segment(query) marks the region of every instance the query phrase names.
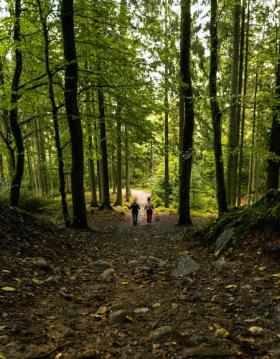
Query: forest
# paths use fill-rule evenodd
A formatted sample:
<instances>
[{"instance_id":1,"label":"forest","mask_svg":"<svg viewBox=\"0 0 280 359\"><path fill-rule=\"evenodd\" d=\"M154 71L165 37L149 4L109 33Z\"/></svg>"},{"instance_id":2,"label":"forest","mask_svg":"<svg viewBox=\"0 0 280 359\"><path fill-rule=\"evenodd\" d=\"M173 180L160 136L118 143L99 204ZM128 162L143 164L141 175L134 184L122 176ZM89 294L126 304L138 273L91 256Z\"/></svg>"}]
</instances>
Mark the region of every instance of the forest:
<instances>
[{"instance_id":1,"label":"forest","mask_svg":"<svg viewBox=\"0 0 280 359\"><path fill-rule=\"evenodd\" d=\"M247 358L276 359L280 357L280 194L279 187L280 153L280 5L276 0L0 0L0 359L130 359Z\"/></svg>"},{"instance_id":2,"label":"forest","mask_svg":"<svg viewBox=\"0 0 280 359\"><path fill-rule=\"evenodd\" d=\"M38 1L29 2L19 1L2 2L1 25L1 67L0 170L1 200L15 207L45 199L60 202L65 224L86 227L86 207L93 206L108 209L129 200L131 187L148 189L152 191L155 204L176 211L180 208L179 224L191 223L190 209L221 214L236 205L254 203L268 188L278 188L280 143L279 106L280 61L279 56L279 8L277 2L261 1L190 2L162 1L87 1Z\"/></svg>"}]
</instances>

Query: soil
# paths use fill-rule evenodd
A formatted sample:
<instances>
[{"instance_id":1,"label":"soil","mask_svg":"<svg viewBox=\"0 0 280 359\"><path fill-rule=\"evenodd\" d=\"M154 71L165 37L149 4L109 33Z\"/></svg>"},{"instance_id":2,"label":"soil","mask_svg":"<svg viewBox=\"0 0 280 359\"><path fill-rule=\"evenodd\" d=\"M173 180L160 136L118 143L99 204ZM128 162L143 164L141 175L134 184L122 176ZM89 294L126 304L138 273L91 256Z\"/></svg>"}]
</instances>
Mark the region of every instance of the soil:
<instances>
[{"instance_id":1,"label":"soil","mask_svg":"<svg viewBox=\"0 0 280 359\"><path fill-rule=\"evenodd\" d=\"M115 212L99 211L89 214L89 222L91 229L87 231L61 230L20 213L1 208L1 213L0 294L0 358L14 359L49 358L63 359L90 358L145 358L280 358L280 278L279 257L269 257L263 250L266 245L260 233L245 241L237 250L232 249L225 258L215 261L212 250L184 239L184 229L176 226L176 216L166 213L155 215L153 225L146 225L144 211L140 213L138 226L132 226L130 217L120 215ZM196 272L187 276L175 277L171 274L181 256L189 256L201 266ZM147 192L133 192L142 208L147 196ZM200 225L200 221L195 221L195 227Z\"/></svg>"}]
</instances>

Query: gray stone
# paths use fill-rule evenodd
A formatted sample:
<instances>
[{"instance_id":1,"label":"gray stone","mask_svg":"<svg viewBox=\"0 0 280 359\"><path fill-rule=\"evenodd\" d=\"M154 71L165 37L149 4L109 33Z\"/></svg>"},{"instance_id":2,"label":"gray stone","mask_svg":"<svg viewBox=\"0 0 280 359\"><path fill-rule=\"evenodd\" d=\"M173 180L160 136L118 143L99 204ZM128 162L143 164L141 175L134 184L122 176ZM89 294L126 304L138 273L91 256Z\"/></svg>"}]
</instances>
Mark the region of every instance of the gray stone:
<instances>
[{"instance_id":1,"label":"gray stone","mask_svg":"<svg viewBox=\"0 0 280 359\"><path fill-rule=\"evenodd\" d=\"M122 324L130 322L129 317L129 316L126 310L116 310L118 311L113 311L110 315L110 320L113 324L114 323Z\"/></svg>"},{"instance_id":2,"label":"gray stone","mask_svg":"<svg viewBox=\"0 0 280 359\"><path fill-rule=\"evenodd\" d=\"M32 258L31 262L33 266L34 266L40 269L47 270L52 270L52 269L51 265L47 262L45 258L41 257L34 257L36 258Z\"/></svg>"},{"instance_id":3,"label":"gray stone","mask_svg":"<svg viewBox=\"0 0 280 359\"><path fill-rule=\"evenodd\" d=\"M116 276L116 270L113 268L109 268L107 269L103 272L101 273L100 278L102 280L106 282L109 282L115 280Z\"/></svg>"},{"instance_id":4,"label":"gray stone","mask_svg":"<svg viewBox=\"0 0 280 359\"><path fill-rule=\"evenodd\" d=\"M163 336L167 336L165 335L172 333L172 328L169 326L163 326L161 327L160 327L154 330L150 335L151 338L154 339L159 339Z\"/></svg>"},{"instance_id":5,"label":"gray stone","mask_svg":"<svg viewBox=\"0 0 280 359\"><path fill-rule=\"evenodd\" d=\"M228 269L230 266L229 262L227 262L223 256L221 257L215 261L213 262L213 266L220 272L221 272L225 269Z\"/></svg>"},{"instance_id":6,"label":"gray stone","mask_svg":"<svg viewBox=\"0 0 280 359\"><path fill-rule=\"evenodd\" d=\"M96 271L100 273L106 269L113 267L111 266L113 265L109 262L105 260L100 259L93 262L93 266L94 265Z\"/></svg>"},{"instance_id":7,"label":"gray stone","mask_svg":"<svg viewBox=\"0 0 280 359\"><path fill-rule=\"evenodd\" d=\"M200 265L194 260L189 256L184 256L179 258L176 268L172 271L171 275L174 277L178 278L178 277L191 275L191 274L196 272L200 267Z\"/></svg>"},{"instance_id":8,"label":"gray stone","mask_svg":"<svg viewBox=\"0 0 280 359\"><path fill-rule=\"evenodd\" d=\"M144 314L148 312L149 310L149 308L144 307L142 308L136 308L134 311L135 314Z\"/></svg>"},{"instance_id":9,"label":"gray stone","mask_svg":"<svg viewBox=\"0 0 280 359\"><path fill-rule=\"evenodd\" d=\"M219 257L226 247L228 245L232 242L234 238L235 230L234 228L229 228L231 229L226 230L220 234L216 240L215 247L215 257Z\"/></svg>"}]
</instances>

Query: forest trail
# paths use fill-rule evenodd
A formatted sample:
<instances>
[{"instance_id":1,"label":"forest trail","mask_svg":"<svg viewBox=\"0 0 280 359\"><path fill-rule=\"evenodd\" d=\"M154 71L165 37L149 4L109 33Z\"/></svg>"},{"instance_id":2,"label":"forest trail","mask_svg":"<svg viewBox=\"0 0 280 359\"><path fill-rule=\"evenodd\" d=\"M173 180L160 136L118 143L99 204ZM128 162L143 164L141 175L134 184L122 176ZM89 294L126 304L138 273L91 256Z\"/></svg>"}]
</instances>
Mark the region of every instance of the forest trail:
<instances>
[{"instance_id":1,"label":"forest trail","mask_svg":"<svg viewBox=\"0 0 280 359\"><path fill-rule=\"evenodd\" d=\"M116 218L112 215L94 214L89 218L99 223L93 232L78 233L70 231L70 238L64 241L60 234L56 240L58 253L40 243L28 250L29 256L46 258L47 264L39 266L17 254L8 262L6 253L1 269L11 271L2 280L2 287L16 287L16 291L2 291L0 299L2 314L0 325L0 353L8 359L30 359L41 358L60 359L105 358L137 359L172 358L176 359L193 358L279 358L280 350L279 263L266 268L266 258L260 257L258 244L250 243L250 249L232 255L229 262L213 263L213 254L207 247L190 248L188 242L183 240L183 230L176 226L176 215L159 216L153 226L133 226L128 218ZM174 273L182 256L190 256L199 266L193 274L179 276ZM147 192L134 192L141 204L146 197ZM67 246L62 251L60 242Z\"/></svg>"}]
</instances>

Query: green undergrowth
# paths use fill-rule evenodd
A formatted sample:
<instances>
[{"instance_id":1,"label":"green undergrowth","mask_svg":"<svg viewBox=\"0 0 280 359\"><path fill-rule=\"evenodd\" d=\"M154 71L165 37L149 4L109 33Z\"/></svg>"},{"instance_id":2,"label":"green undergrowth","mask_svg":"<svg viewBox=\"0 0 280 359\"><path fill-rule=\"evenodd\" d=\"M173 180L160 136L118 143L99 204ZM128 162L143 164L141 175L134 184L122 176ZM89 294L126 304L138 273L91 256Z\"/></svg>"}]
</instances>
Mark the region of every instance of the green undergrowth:
<instances>
[{"instance_id":1,"label":"green undergrowth","mask_svg":"<svg viewBox=\"0 0 280 359\"><path fill-rule=\"evenodd\" d=\"M254 231L259 230L263 232L268 237L271 233L280 232L280 191L274 190L270 190L258 201L254 204L250 206L235 207L215 220L210 222L203 228L196 232L196 236L210 243L216 240L219 235L226 230L234 229L235 237L238 240L250 236Z\"/></svg>"}]
</instances>

